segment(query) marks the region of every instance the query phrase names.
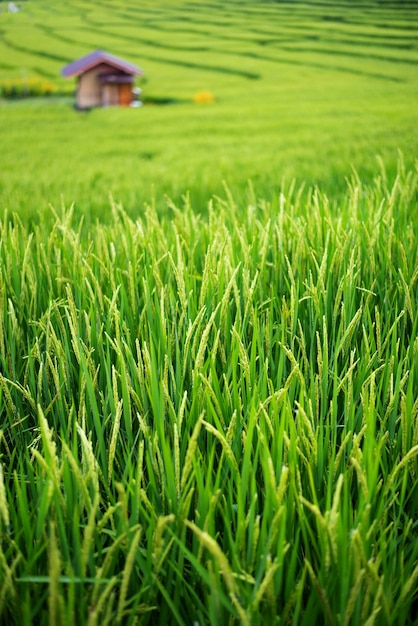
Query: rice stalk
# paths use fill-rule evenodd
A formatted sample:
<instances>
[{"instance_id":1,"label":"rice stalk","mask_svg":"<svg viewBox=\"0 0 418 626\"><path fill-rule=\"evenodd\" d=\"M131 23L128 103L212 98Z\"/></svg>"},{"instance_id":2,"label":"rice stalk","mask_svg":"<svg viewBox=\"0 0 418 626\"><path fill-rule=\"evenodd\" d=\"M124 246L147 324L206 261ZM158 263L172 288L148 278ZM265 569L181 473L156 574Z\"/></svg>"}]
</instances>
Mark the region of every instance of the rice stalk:
<instances>
[{"instance_id":1,"label":"rice stalk","mask_svg":"<svg viewBox=\"0 0 418 626\"><path fill-rule=\"evenodd\" d=\"M120 624L123 618L129 582L133 569L139 542L142 534L142 529L140 526L136 531L134 535L126 558L125 565L123 569L122 580L120 588L119 595L116 618L115 624Z\"/></svg>"},{"instance_id":2,"label":"rice stalk","mask_svg":"<svg viewBox=\"0 0 418 626\"><path fill-rule=\"evenodd\" d=\"M335 624L334 618L325 589L321 585L309 561L305 558L305 564L310 577L317 592L324 612L324 616L327 624L331 626Z\"/></svg>"},{"instance_id":3,"label":"rice stalk","mask_svg":"<svg viewBox=\"0 0 418 626\"><path fill-rule=\"evenodd\" d=\"M108 481L110 485L113 475L113 467L116 451L117 441L119 434L120 428L120 424L122 413L122 409L123 405L122 400L118 400L116 408L116 413L114 419L109 447L108 460Z\"/></svg>"},{"instance_id":4,"label":"rice stalk","mask_svg":"<svg viewBox=\"0 0 418 626\"><path fill-rule=\"evenodd\" d=\"M402 459L395 467L391 473L389 474L388 479L385 486L385 494L391 489L393 484L396 477L399 473L409 462L413 458L418 455L418 445L414 445Z\"/></svg>"},{"instance_id":5,"label":"rice stalk","mask_svg":"<svg viewBox=\"0 0 418 626\"><path fill-rule=\"evenodd\" d=\"M60 591L59 579L61 570L60 553L57 541L55 523L51 522L50 526L48 558L48 563L49 567L48 572L49 579L48 600L48 604L49 622L50 626L55 626L61 622L61 607L59 589Z\"/></svg>"},{"instance_id":6,"label":"rice stalk","mask_svg":"<svg viewBox=\"0 0 418 626\"><path fill-rule=\"evenodd\" d=\"M274 576L279 568L280 564L275 561L268 560L265 574L263 579L257 590L257 592L253 602L251 606L251 611L253 614L257 612L259 605L262 600L264 595L267 593L270 595L270 601L273 606L274 604L274 591L272 588L272 584Z\"/></svg>"},{"instance_id":7,"label":"rice stalk","mask_svg":"<svg viewBox=\"0 0 418 626\"><path fill-rule=\"evenodd\" d=\"M238 589L235 582L233 572L227 558L215 540L206 532L201 530L193 523L185 519L185 523L189 529L190 528L197 537L199 541L210 553L218 567L223 577L229 592L230 597L242 623L249 626L250 622L247 614L242 607L237 596L238 594Z\"/></svg>"},{"instance_id":8,"label":"rice stalk","mask_svg":"<svg viewBox=\"0 0 418 626\"><path fill-rule=\"evenodd\" d=\"M81 548L81 571L83 576L86 576L87 566L91 550L94 545L93 537L97 526L96 518L98 510L100 503L100 498L99 494L96 494L93 504L89 513L88 521L85 527L84 531L84 535Z\"/></svg>"},{"instance_id":9,"label":"rice stalk","mask_svg":"<svg viewBox=\"0 0 418 626\"><path fill-rule=\"evenodd\" d=\"M0 461L0 520L2 520L7 532L10 526L10 516L6 494L4 479L3 465Z\"/></svg>"},{"instance_id":10,"label":"rice stalk","mask_svg":"<svg viewBox=\"0 0 418 626\"><path fill-rule=\"evenodd\" d=\"M238 465L232 450L224 435L217 430L213 425L202 419L202 424L208 432L214 435L214 436L221 444L223 453L227 457L231 464L234 470L239 473Z\"/></svg>"},{"instance_id":11,"label":"rice stalk","mask_svg":"<svg viewBox=\"0 0 418 626\"><path fill-rule=\"evenodd\" d=\"M156 528L154 532L153 539L153 546L152 559L154 570L155 575L157 576L160 570L167 555L167 549L163 554L164 542L163 537L166 527L172 523L175 519L174 513L163 517L158 517L157 522ZM170 547L169 543L168 550Z\"/></svg>"},{"instance_id":12,"label":"rice stalk","mask_svg":"<svg viewBox=\"0 0 418 626\"><path fill-rule=\"evenodd\" d=\"M204 359L204 355L207 348L208 340L211 329L214 323L215 318L222 303L218 303L218 304L212 313L202 333L199 343L199 348L196 355L195 362L194 371L198 373L200 372L203 366Z\"/></svg>"},{"instance_id":13,"label":"rice stalk","mask_svg":"<svg viewBox=\"0 0 418 626\"><path fill-rule=\"evenodd\" d=\"M95 603L90 607L87 622L87 626L98 626L98 619L102 625L102 613L104 608L109 601L108 599L110 594L112 593L118 581L117 576L113 576L109 581Z\"/></svg>"},{"instance_id":14,"label":"rice stalk","mask_svg":"<svg viewBox=\"0 0 418 626\"><path fill-rule=\"evenodd\" d=\"M365 573L365 569L361 569L357 574L356 578L352 587L351 588L349 597L345 608L344 615L344 626L349 626L355 607L362 585Z\"/></svg>"},{"instance_id":15,"label":"rice stalk","mask_svg":"<svg viewBox=\"0 0 418 626\"><path fill-rule=\"evenodd\" d=\"M176 422L173 427L174 435L174 462L175 482L177 499L179 500L181 496L181 481L180 458L180 447L178 429Z\"/></svg>"},{"instance_id":16,"label":"rice stalk","mask_svg":"<svg viewBox=\"0 0 418 626\"><path fill-rule=\"evenodd\" d=\"M181 491L183 492L192 470L193 462L194 457L197 446L197 442L203 422L204 415L205 414L201 413L195 425L187 447L185 458L181 475L181 485L180 483Z\"/></svg>"},{"instance_id":17,"label":"rice stalk","mask_svg":"<svg viewBox=\"0 0 418 626\"><path fill-rule=\"evenodd\" d=\"M85 432L81 425L77 423L76 426L79 437L80 437L82 453L82 462L84 470L86 485L90 482L93 486L95 493L99 493L99 466L93 450L92 442L88 440Z\"/></svg>"}]
</instances>

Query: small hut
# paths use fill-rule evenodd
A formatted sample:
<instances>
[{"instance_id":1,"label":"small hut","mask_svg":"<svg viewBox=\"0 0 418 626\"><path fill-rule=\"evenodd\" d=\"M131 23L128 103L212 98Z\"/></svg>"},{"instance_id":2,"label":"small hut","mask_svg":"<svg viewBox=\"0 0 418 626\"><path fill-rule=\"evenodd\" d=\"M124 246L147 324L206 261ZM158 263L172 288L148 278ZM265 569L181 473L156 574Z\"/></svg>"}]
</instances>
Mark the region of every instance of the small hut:
<instances>
[{"instance_id":1,"label":"small hut","mask_svg":"<svg viewBox=\"0 0 418 626\"><path fill-rule=\"evenodd\" d=\"M67 78L77 77L76 104L77 108L82 109L104 106L130 106L134 100L133 84L135 76L139 76L144 73L140 68L119 58L101 50L97 50L69 64L62 69L62 75Z\"/></svg>"}]
</instances>

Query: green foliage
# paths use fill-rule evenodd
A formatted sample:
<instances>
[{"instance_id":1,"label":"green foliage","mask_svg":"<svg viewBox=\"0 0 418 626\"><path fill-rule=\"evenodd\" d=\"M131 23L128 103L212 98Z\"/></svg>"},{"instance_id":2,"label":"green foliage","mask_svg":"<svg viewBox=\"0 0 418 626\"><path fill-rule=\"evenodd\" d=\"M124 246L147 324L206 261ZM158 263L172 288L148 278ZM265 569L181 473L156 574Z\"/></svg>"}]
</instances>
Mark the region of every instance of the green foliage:
<instances>
[{"instance_id":1,"label":"green foliage","mask_svg":"<svg viewBox=\"0 0 418 626\"><path fill-rule=\"evenodd\" d=\"M393 625L414 624L417 604L418 554L417 530L418 500L418 323L417 172L405 170L400 162L395 184L389 188L384 173L369 187L353 175L340 211L334 213L325 194L283 188L277 212L269 203L252 197L246 205L229 198L212 202L206 215L198 215L187 202L161 218L151 206L136 222L114 204L110 223L88 229L73 224L72 211L47 218L29 230L16 215L5 214L0 224L0 520L0 624L278 624Z\"/></svg>"}]
</instances>

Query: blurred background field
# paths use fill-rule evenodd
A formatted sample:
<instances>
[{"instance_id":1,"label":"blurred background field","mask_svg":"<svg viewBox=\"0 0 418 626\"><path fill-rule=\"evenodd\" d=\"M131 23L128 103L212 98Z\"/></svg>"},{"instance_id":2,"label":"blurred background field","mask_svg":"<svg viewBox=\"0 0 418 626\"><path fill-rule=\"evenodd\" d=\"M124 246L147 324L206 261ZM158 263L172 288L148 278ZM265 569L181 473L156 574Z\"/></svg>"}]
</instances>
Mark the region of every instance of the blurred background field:
<instances>
[{"instance_id":1,"label":"blurred background field","mask_svg":"<svg viewBox=\"0 0 418 626\"><path fill-rule=\"evenodd\" d=\"M394 178L400 150L407 167L413 167L417 157L418 53L418 23L416 2L315 2L227 1L195 2L180 0L95 2L44 0L26 0L15 14L8 12L8 3L0 2L0 84L3 91L13 83L49 85L44 97L0 100L1 147L0 158L0 207L34 220L51 204L57 209L75 203L76 215L84 214L87 221L110 216L110 194L133 217L143 212L146 203L155 203L159 211L165 211L167 194L177 204L187 192L196 211L204 211L212 195L225 196L224 181L237 201L247 198L250 179L256 195L274 203L283 185L303 183L307 186L319 185L338 205L353 167L366 183L380 174L382 161L389 178ZM60 77L62 66L100 47L141 67L146 75L138 81L145 105L136 109L107 108L81 113L73 108L74 81Z\"/></svg>"}]
</instances>

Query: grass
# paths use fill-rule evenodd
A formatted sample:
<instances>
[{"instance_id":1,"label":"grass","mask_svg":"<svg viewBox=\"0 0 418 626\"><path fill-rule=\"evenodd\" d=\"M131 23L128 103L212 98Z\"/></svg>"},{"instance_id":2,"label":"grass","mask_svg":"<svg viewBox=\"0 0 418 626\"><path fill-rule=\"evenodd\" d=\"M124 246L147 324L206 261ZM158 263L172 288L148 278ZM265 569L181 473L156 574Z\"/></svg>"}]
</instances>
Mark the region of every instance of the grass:
<instances>
[{"instance_id":1,"label":"grass","mask_svg":"<svg viewBox=\"0 0 418 626\"><path fill-rule=\"evenodd\" d=\"M418 410L417 350L418 256L416 230L417 171L406 170L400 161L395 185L388 186L384 170L371 187L352 176L341 211L335 215L325 194L283 188L278 211L254 196L245 207L230 198L213 202L207 213L199 214L188 204L171 207L171 218L159 216L152 206L135 222L116 204L110 221L84 233L70 211L46 217L31 231L15 216L5 214L1 222L0 449L0 624L300 624L414 624L418 598L417 498Z\"/></svg>"},{"instance_id":2,"label":"grass","mask_svg":"<svg viewBox=\"0 0 418 626\"><path fill-rule=\"evenodd\" d=\"M0 82L33 78L55 84L57 96L47 101L1 102L2 152L0 159L0 207L19 213L24 220L37 220L37 215L51 204L58 211L75 203L76 216L91 222L111 216L109 193L135 219L153 197L158 213L166 211L166 194L179 206L188 192L193 206L202 211L214 195L224 197L224 180L236 199L245 202L247 184L250 179L258 196L277 204L282 183L320 187L336 205L345 196L346 178L354 167L364 182L371 182L381 171L376 157L383 159L390 180L395 180L399 149L403 154L407 168L413 168L417 153L416 117L418 48L414 6L408 3L383 5L372 1L360 4L256 2L200 3L162 1L131 6L122 0L100 5L71 0L64 7L55 1L25 3L20 14L0 13L0 54L6 63L0 65ZM167 102L130 110L108 109L79 114L72 107L73 82L59 76L62 66L100 46L141 66L146 74L141 84L145 103ZM199 105L193 101L201 92L210 92L215 102Z\"/></svg>"}]
</instances>

